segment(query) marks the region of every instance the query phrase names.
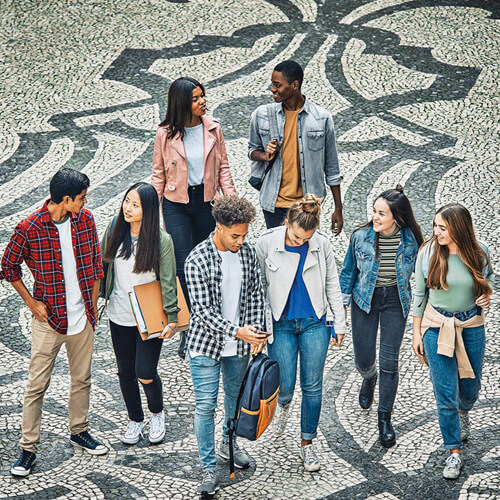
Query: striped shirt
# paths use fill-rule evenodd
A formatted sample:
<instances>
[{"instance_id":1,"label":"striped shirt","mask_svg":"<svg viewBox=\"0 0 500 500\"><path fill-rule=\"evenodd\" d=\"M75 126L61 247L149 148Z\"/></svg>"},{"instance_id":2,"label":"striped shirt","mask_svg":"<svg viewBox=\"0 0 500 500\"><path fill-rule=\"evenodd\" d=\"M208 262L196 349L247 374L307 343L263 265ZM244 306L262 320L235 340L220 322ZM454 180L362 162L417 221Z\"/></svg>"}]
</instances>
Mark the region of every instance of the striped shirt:
<instances>
[{"instance_id":1,"label":"striped shirt","mask_svg":"<svg viewBox=\"0 0 500 500\"><path fill-rule=\"evenodd\" d=\"M395 233L389 236L385 236L379 233L379 246L380 264L375 287L385 287L397 285L396 260L396 256L401 240L401 234L399 228Z\"/></svg>"}]
</instances>

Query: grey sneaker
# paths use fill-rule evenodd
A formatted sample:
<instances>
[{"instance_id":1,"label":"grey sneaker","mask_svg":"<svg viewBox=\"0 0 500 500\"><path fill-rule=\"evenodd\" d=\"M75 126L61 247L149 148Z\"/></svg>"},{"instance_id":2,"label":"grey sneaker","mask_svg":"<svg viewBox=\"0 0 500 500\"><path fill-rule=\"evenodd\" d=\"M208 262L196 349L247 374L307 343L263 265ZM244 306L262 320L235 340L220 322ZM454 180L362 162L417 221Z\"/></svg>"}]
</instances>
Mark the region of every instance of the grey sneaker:
<instances>
[{"instance_id":1,"label":"grey sneaker","mask_svg":"<svg viewBox=\"0 0 500 500\"><path fill-rule=\"evenodd\" d=\"M470 421L468 412L459 412L459 419L460 423L461 437L462 441L466 441L468 440L470 435L471 429Z\"/></svg>"},{"instance_id":2,"label":"grey sneaker","mask_svg":"<svg viewBox=\"0 0 500 500\"><path fill-rule=\"evenodd\" d=\"M304 464L304 469L309 472L314 472L319 470L321 466L317 455L314 449L312 444L307 445L300 447L300 457Z\"/></svg>"},{"instance_id":3,"label":"grey sneaker","mask_svg":"<svg viewBox=\"0 0 500 500\"><path fill-rule=\"evenodd\" d=\"M125 433L121 440L124 444L130 444L130 445L138 443L138 442L143 435L144 422L130 421L127 428Z\"/></svg>"},{"instance_id":4,"label":"grey sneaker","mask_svg":"<svg viewBox=\"0 0 500 500\"><path fill-rule=\"evenodd\" d=\"M234 463L235 467L242 469L248 468L250 464L250 457L246 451L238 446L237 442L233 438ZM230 456L229 451L229 443L223 441L220 446L219 452L219 456L225 460L229 460Z\"/></svg>"},{"instance_id":5,"label":"grey sneaker","mask_svg":"<svg viewBox=\"0 0 500 500\"><path fill-rule=\"evenodd\" d=\"M198 487L197 492L205 496L210 495L214 495L220 488L220 478L216 470L206 470L203 477L202 481Z\"/></svg>"},{"instance_id":6,"label":"grey sneaker","mask_svg":"<svg viewBox=\"0 0 500 500\"><path fill-rule=\"evenodd\" d=\"M150 424L149 440L153 445L162 441L165 435L165 416L163 411L156 414L152 414Z\"/></svg>"},{"instance_id":7,"label":"grey sneaker","mask_svg":"<svg viewBox=\"0 0 500 500\"><path fill-rule=\"evenodd\" d=\"M446 460L444 469L443 470L443 477L447 479L456 479L460 476L460 471L463 465L461 457L459 453L452 453Z\"/></svg>"},{"instance_id":8,"label":"grey sneaker","mask_svg":"<svg viewBox=\"0 0 500 500\"><path fill-rule=\"evenodd\" d=\"M285 406L278 405L277 412L273 420L272 426L273 434L276 436L281 436L284 432L289 417L290 409L290 405L285 407Z\"/></svg>"}]
</instances>

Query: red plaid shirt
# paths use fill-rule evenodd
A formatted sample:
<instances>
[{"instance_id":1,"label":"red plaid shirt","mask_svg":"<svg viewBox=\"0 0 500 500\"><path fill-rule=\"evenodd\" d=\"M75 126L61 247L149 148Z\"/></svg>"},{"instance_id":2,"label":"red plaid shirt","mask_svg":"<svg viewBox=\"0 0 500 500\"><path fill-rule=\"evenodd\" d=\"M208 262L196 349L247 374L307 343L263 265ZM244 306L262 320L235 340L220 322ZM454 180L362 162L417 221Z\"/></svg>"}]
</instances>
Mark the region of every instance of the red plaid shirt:
<instances>
[{"instance_id":1,"label":"red plaid shirt","mask_svg":"<svg viewBox=\"0 0 500 500\"><path fill-rule=\"evenodd\" d=\"M61 334L66 334L68 325L62 255L58 232L48 211L46 202L43 207L18 224L8 244L1 262L0 277L12 283L22 278L21 264L24 261L32 272L34 279L33 297L44 303L48 311L48 324ZM92 303L92 292L94 281L104 278L97 230L92 213L83 208L78 214L70 214L72 238L77 270L77 275L88 319L95 328L97 316Z\"/></svg>"}]
</instances>

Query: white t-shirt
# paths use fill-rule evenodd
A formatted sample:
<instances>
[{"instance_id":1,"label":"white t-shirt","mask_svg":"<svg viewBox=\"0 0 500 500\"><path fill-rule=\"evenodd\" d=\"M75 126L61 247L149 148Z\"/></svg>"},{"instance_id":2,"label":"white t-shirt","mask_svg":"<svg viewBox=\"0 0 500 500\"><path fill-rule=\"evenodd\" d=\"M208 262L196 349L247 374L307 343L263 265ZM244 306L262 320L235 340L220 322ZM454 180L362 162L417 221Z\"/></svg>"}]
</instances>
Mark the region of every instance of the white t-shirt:
<instances>
[{"instance_id":1,"label":"white t-shirt","mask_svg":"<svg viewBox=\"0 0 500 500\"><path fill-rule=\"evenodd\" d=\"M151 271L140 273L133 273L133 269L135 262L135 255L137 242L137 238L132 238L133 250L130 258L116 257L114 261L114 280L113 289L110 295L107 312L108 312L108 318L114 323L123 326L136 326L128 293L131 292L133 287L137 285L149 283L157 279L155 272ZM117 256L120 254L122 246L117 249Z\"/></svg>"},{"instance_id":2,"label":"white t-shirt","mask_svg":"<svg viewBox=\"0 0 500 500\"><path fill-rule=\"evenodd\" d=\"M186 127L183 140L188 168L188 186L196 186L204 183L204 149L203 128L203 124L192 127Z\"/></svg>"},{"instance_id":3,"label":"white t-shirt","mask_svg":"<svg viewBox=\"0 0 500 500\"><path fill-rule=\"evenodd\" d=\"M242 270L239 256L239 252L222 251L217 250L222 260L221 262L222 282L221 286L222 304L221 310L222 316L228 320L233 324L239 326L240 318L240 309L242 278ZM237 340L226 336L225 341L224 348L221 354L221 357L237 356ZM190 350L190 355L192 358L201 355Z\"/></svg>"},{"instance_id":4,"label":"white t-shirt","mask_svg":"<svg viewBox=\"0 0 500 500\"><path fill-rule=\"evenodd\" d=\"M61 249L66 301L66 305L68 324L67 335L74 335L80 333L84 330L87 320L85 306L79 284L77 274L76 260L73 247L70 217L68 216L64 221L60 222L54 221L56 229L58 230Z\"/></svg>"}]
</instances>

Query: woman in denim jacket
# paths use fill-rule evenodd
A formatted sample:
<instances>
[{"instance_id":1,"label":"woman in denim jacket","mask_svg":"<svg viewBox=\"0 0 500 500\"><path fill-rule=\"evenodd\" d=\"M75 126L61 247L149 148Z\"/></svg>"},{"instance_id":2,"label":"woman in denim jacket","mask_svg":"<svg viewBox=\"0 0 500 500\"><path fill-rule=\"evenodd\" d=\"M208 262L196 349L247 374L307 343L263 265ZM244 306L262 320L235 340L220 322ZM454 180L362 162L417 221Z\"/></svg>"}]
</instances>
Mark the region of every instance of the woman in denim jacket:
<instances>
[{"instance_id":1,"label":"woman in denim jacket","mask_svg":"<svg viewBox=\"0 0 500 500\"><path fill-rule=\"evenodd\" d=\"M424 361L424 352L429 365L431 379L437 404L439 423L445 447L449 452L442 475L447 479L455 479L459 477L462 466L461 453L462 442L468 439L470 428L468 413L472 408L478 397L480 387L485 347L484 308L489 307L494 277L487 246L476 239L471 216L468 210L458 203L451 203L437 210L433 227L434 235L421 249L418 255L415 274L415 298L413 306L413 350L420 360Z\"/></svg>"},{"instance_id":2,"label":"woman in denim jacket","mask_svg":"<svg viewBox=\"0 0 500 500\"><path fill-rule=\"evenodd\" d=\"M295 203L289 208L284 226L271 229L261 236L256 245L267 302L272 315L267 322L267 330L274 333L268 342L268 353L271 359L278 361L280 369L280 388L278 412L273 421L273 433L278 436L284 432L296 383L297 359L300 352L300 383L302 391L301 420L301 441L300 456L303 461L305 470L310 472L319 470L320 464L312 444L316 436L321 407L323 371L331 334L327 323L333 322L336 335L332 345L341 345L346 330L345 317L335 259L329 238L317 231L320 221L320 199L308 193L301 201Z\"/></svg>"},{"instance_id":3,"label":"woman in denim jacket","mask_svg":"<svg viewBox=\"0 0 500 500\"><path fill-rule=\"evenodd\" d=\"M423 241L421 230L414 217L410 202L403 192L403 188L399 185L394 189L386 190L378 196L373 205L372 220L353 232L340 276L340 282L345 306L349 305L352 297L351 312L353 342L356 368L363 378L359 396L359 404L364 409L369 409L373 401L375 388L378 376L376 366L376 345L377 331L380 325L380 341L379 364L380 371L378 425L381 445L388 448L395 444L396 436L391 423L391 415L398 385L398 358L411 300L410 278L413 272L418 249Z\"/></svg>"}]
</instances>

